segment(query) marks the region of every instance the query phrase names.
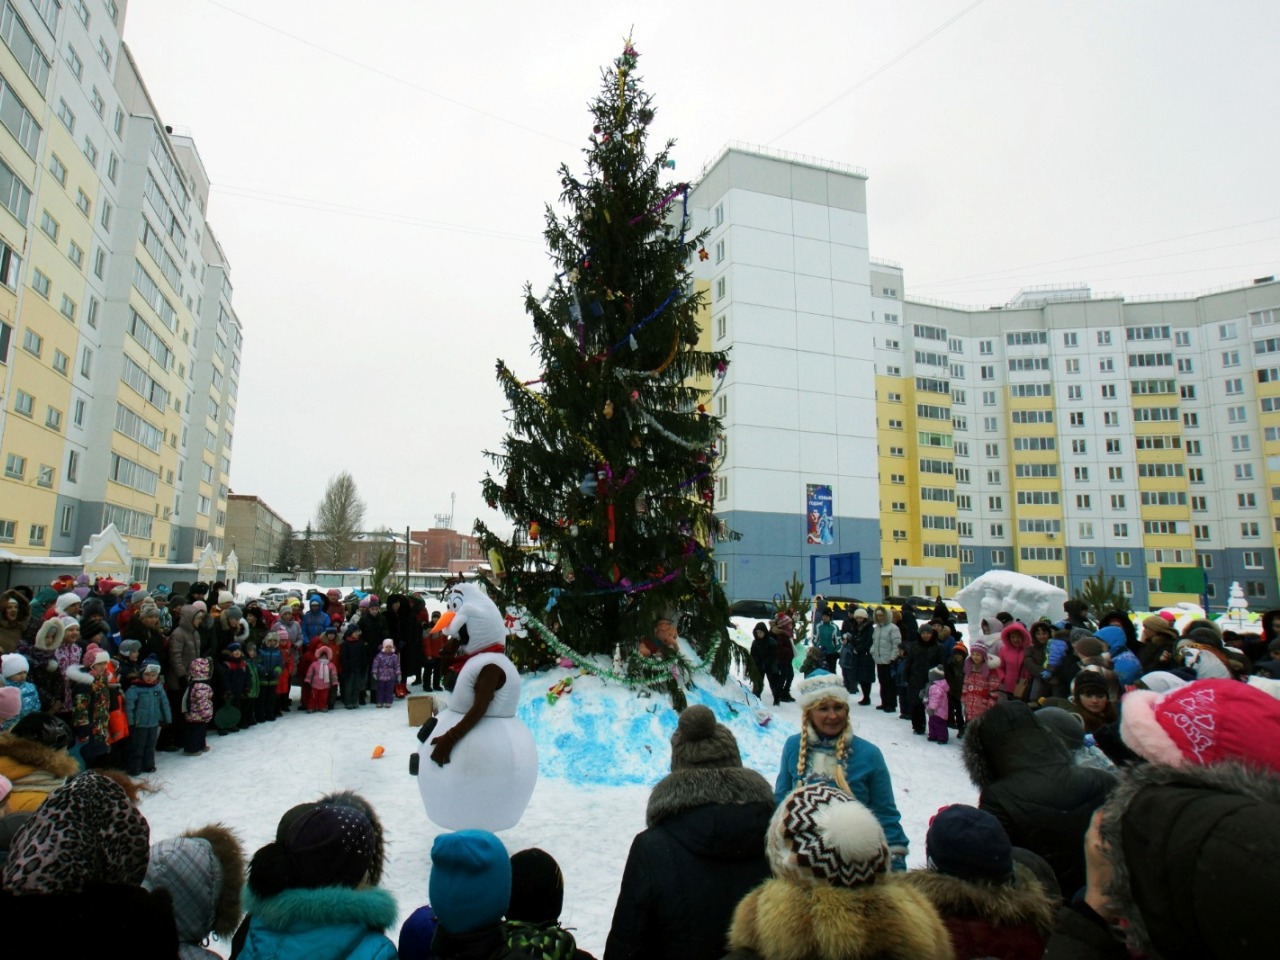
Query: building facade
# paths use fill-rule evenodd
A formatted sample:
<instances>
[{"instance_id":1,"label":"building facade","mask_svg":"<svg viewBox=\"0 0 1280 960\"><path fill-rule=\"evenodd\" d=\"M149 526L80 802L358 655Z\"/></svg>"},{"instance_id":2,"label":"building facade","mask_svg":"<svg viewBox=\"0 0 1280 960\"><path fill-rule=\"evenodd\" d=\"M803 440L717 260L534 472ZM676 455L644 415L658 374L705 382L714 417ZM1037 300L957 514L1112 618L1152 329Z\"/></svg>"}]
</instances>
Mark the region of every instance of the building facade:
<instances>
[{"instance_id":1,"label":"building facade","mask_svg":"<svg viewBox=\"0 0 1280 960\"><path fill-rule=\"evenodd\" d=\"M870 299L865 173L852 168L730 146L710 165L688 197L694 230L708 229L706 260L693 260L694 279L709 283L711 344L730 351L730 365L711 402L725 430L719 466L716 511L729 535L715 546L720 577L730 597L772 597L794 573L807 580L810 556L859 553L862 584L833 590L878 590L881 546L877 500L874 351Z\"/></svg>"},{"instance_id":2,"label":"building facade","mask_svg":"<svg viewBox=\"0 0 1280 960\"><path fill-rule=\"evenodd\" d=\"M259 497L232 493L227 496L225 539L228 554L233 550L239 560L240 580L245 581L263 581L271 571L283 543L292 533L288 523Z\"/></svg>"},{"instance_id":3,"label":"building facade","mask_svg":"<svg viewBox=\"0 0 1280 960\"><path fill-rule=\"evenodd\" d=\"M0 480L0 546L24 556L77 554L91 536L114 523L134 559L133 578L145 580L148 562L190 563L208 543L223 553L234 412L242 334L230 302L229 264L204 220L210 185L192 140L166 129L122 37L123 9L111 0L0 0L0 241L0 454L6 466Z\"/></svg>"},{"instance_id":4,"label":"building facade","mask_svg":"<svg viewBox=\"0 0 1280 960\"><path fill-rule=\"evenodd\" d=\"M973 307L911 298L901 264L868 257L865 175L859 170L751 148L728 147L708 166L689 196L694 229L708 229L707 258L692 260L695 283L708 285L710 343L730 350L730 365L711 402L724 427L716 506L726 534L715 546L720 575L731 599L771 598L794 573L807 581L811 556L858 553L861 580L818 590L870 600L890 593L948 595L989 569L1015 569L1074 592L1097 573L1114 578L1139 610L1199 598L1165 589L1184 567L1204 570L1209 605L1224 607L1232 583L1239 583L1252 608L1280 606L1276 559L1280 541L1280 284L1271 278L1193 297L1126 299L1075 286L1027 289L1000 307Z\"/></svg>"},{"instance_id":5,"label":"building facade","mask_svg":"<svg viewBox=\"0 0 1280 960\"><path fill-rule=\"evenodd\" d=\"M1183 567L1203 568L1209 605L1225 605L1232 582L1239 582L1251 607L1278 606L1276 553L1280 542L1280 284L1270 277L1232 289L1182 299L1095 297L1086 286L1025 290L1003 307L977 309L910 299L877 315L876 349L881 488L886 564L930 563L945 567L945 589L954 590L990 568L1012 569L1039 577L1072 592L1097 573L1114 578L1139 610L1196 599L1161 589L1162 572ZM901 272L879 268L886 285L902 291Z\"/></svg>"}]
</instances>

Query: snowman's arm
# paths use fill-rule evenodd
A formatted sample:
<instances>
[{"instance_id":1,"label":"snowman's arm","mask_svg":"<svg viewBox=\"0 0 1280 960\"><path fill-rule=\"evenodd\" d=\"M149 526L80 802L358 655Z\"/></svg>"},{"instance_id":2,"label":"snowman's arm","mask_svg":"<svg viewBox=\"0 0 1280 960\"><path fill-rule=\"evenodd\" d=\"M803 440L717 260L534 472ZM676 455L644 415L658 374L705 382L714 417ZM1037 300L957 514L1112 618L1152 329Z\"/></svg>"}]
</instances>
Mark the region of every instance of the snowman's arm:
<instances>
[{"instance_id":1,"label":"snowman's arm","mask_svg":"<svg viewBox=\"0 0 1280 960\"><path fill-rule=\"evenodd\" d=\"M484 716L497 691L505 685L506 676L502 668L494 664L488 664L481 669L476 679L474 702L462 719L442 735L432 740L433 748L430 759L438 765L443 766L450 761L452 749Z\"/></svg>"}]
</instances>

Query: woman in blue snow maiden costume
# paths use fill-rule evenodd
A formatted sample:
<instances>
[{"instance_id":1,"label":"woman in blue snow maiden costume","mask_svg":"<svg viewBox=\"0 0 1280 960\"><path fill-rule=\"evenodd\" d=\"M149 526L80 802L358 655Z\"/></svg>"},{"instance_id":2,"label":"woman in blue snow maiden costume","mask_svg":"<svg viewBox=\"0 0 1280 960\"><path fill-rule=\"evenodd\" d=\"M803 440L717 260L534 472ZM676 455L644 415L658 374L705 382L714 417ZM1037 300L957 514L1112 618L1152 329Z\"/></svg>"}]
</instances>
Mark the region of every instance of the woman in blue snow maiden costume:
<instances>
[{"instance_id":1,"label":"woman in blue snow maiden costume","mask_svg":"<svg viewBox=\"0 0 1280 960\"><path fill-rule=\"evenodd\" d=\"M800 784L818 782L832 784L855 798L870 809L883 828L889 845L893 870L905 870L908 842L895 801L890 774L878 747L854 735L850 721L848 695L840 679L834 675L820 671L802 680L797 687L802 715L801 732L790 737L784 745L780 769L774 788L775 803L779 803Z\"/></svg>"}]
</instances>

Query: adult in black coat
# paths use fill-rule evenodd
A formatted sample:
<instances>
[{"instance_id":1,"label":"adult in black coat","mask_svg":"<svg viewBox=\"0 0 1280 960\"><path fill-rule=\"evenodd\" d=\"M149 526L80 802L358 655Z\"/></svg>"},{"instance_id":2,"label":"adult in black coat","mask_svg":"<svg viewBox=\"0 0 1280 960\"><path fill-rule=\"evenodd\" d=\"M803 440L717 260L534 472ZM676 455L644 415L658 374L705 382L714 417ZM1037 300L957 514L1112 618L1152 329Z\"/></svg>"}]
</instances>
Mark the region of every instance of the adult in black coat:
<instances>
[{"instance_id":1,"label":"adult in black coat","mask_svg":"<svg viewBox=\"0 0 1280 960\"><path fill-rule=\"evenodd\" d=\"M870 692L876 678L875 662L871 654L873 624L865 609L857 608L846 619L843 627L844 645L841 650L840 663L846 689L851 694L861 691L862 696L859 705L871 705Z\"/></svg>"},{"instance_id":2,"label":"adult in black coat","mask_svg":"<svg viewBox=\"0 0 1280 960\"><path fill-rule=\"evenodd\" d=\"M1272 910L1280 866L1280 777L1260 767L1226 763L1200 766L1190 762L1177 768L1150 763L1131 769L1098 813L1086 839L1088 881L1083 896L1059 910L1056 930L1047 947L1045 960L1126 960L1131 956L1209 960L1269 960L1277 954Z\"/></svg>"},{"instance_id":3,"label":"adult in black coat","mask_svg":"<svg viewBox=\"0 0 1280 960\"><path fill-rule=\"evenodd\" d=\"M762 695L764 684L767 680L775 705L779 704L780 678L777 661L776 643L769 629L769 625L764 622L758 622L753 629L750 655L759 675L753 682L753 693L757 696Z\"/></svg>"},{"instance_id":4,"label":"adult in black coat","mask_svg":"<svg viewBox=\"0 0 1280 960\"><path fill-rule=\"evenodd\" d=\"M759 773L742 767L736 740L705 706L695 705L684 710L672 739L672 772L652 790L646 814L647 829L636 836L630 849L603 960L662 957L666 960L713 960L722 956L734 909L744 895L771 875L765 852L765 835L773 809L773 789Z\"/></svg>"},{"instance_id":5,"label":"adult in black coat","mask_svg":"<svg viewBox=\"0 0 1280 960\"><path fill-rule=\"evenodd\" d=\"M1110 772L1075 765L1073 757L1057 736L1039 726L1028 706L1019 701L1001 701L967 726L963 754L970 780L981 790L978 806L999 818L1014 845L1028 848L1050 863L1065 898L1071 896L1085 884L1084 839L1092 815L1117 782Z\"/></svg>"},{"instance_id":6,"label":"adult in black coat","mask_svg":"<svg viewBox=\"0 0 1280 960\"><path fill-rule=\"evenodd\" d=\"M935 627L930 623L919 628L919 640L907 649L905 669L911 720L914 734L924 735L926 731L925 714L925 705L922 695L928 684L928 675L931 669L942 665L942 649L937 640Z\"/></svg>"},{"instance_id":7,"label":"adult in black coat","mask_svg":"<svg viewBox=\"0 0 1280 960\"><path fill-rule=\"evenodd\" d=\"M386 613L387 629L401 659L401 680L407 683L411 680L418 681L423 665L422 630L413 605L409 598L402 594L394 593L387 597Z\"/></svg>"}]
</instances>

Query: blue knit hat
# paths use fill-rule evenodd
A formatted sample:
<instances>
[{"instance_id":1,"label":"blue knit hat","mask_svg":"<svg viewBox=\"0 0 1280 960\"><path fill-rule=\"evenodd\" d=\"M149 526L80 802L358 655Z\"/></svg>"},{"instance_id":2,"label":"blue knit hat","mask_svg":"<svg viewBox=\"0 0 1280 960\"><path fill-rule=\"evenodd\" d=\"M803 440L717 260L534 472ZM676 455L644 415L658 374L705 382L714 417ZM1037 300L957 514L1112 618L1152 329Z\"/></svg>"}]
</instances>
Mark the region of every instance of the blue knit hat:
<instances>
[{"instance_id":1,"label":"blue knit hat","mask_svg":"<svg viewBox=\"0 0 1280 960\"><path fill-rule=\"evenodd\" d=\"M992 814L968 805L954 804L940 809L931 820L926 838L926 853L930 867L938 872L963 879L1005 883L1013 876L1012 845L1003 826Z\"/></svg>"},{"instance_id":2,"label":"blue knit hat","mask_svg":"<svg viewBox=\"0 0 1280 960\"><path fill-rule=\"evenodd\" d=\"M499 922L507 910L511 892L511 868L508 855L501 841L491 832L479 830L464 830L437 836L433 844L431 855L432 868L429 883L429 901L442 927L454 934L471 933Z\"/></svg>"}]
</instances>

